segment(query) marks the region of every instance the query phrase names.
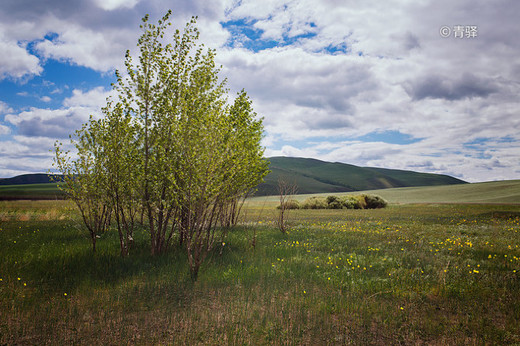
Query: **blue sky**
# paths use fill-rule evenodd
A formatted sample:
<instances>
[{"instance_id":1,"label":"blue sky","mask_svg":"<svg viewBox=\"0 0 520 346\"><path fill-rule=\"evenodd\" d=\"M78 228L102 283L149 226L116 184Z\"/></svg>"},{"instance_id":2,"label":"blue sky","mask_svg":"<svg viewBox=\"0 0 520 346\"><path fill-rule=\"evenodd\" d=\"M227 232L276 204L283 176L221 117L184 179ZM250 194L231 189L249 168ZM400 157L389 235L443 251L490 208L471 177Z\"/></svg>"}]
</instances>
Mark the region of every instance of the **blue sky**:
<instances>
[{"instance_id":1,"label":"blue sky","mask_svg":"<svg viewBox=\"0 0 520 346\"><path fill-rule=\"evenodd\" d=\"M0 125L0 178L34 172L46 172L51 166L53 141L64 141L92 115L98 116L110 93L115 69L122 69L125 49L135 50L140 20L147 12L155 21L172 8L174 25L181 28L192 15L197 15L202 43L217 50L217 61L232 93L244 88L253 100L255 111L264 118L266 156L301 156L358 165L411 170L452 175L470 181L520 179L520 43L516 35L520 3L514 0L400 1L274 1L222 0L214 1L74 0L68 1L4 0L0 12ZM455 28L462 26L477 32L475 36L454 37Z\"/></svg>"}]
</instances>

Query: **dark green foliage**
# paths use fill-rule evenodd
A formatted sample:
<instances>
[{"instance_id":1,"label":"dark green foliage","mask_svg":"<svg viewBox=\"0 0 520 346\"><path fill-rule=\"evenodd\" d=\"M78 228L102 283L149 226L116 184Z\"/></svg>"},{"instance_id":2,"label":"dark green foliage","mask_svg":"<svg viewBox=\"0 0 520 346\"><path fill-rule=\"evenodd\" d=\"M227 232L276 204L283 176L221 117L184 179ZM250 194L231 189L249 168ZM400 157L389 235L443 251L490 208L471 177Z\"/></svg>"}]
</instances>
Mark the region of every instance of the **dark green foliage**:
<instances>
[{"instance_id":1,"label":"dark green foliage","mask_svg":"<svg viewBox=\"0 0 520 346\"><path fill-rule=\"evenodd\" d=\"M382 198L376 195L361 195L364 197L367 209L377 209L386 207L388 203Z\"/></svg>"},{"instance_id":2,"label":"dark green foliage","mask_svg":"<svg viewBox=\"0 0 520 346\"><path fill-rule=\"evenodd\" d=\"M344 209L362 209L362 207L359 198L355 197L357 196L348 195L346 196L344 196L340 199L342 203Z\"/></svg>"},{"instance_id":3,"label":"dark green foliage","mask_svg":"<svg viewBox=\"0 0 520 346\"><path fill-rule=\"evenodd\" d=\"M311 197L302 202L300 206L301 209L377 209L386 207L388 203L381 197L374 195L363 194L361 195L349 195L341 197L331 195L325 198L321 197Z\"/></svg>"},{"instance_id":4,"label":"dark green foliage","mask_svg":"<svg viewBox=\"0 0 520 346\"><path fill-rule=\"evenodd\" d=\"M291 199L284 203L284 209L300 209L300 204L297 200ZM277 209L281 209L280 204L279 206L278 204Z\"/></svg>"},{"instance_id":5,"label":"dark green foliage","mask_svg":"<svg viewBox=\"0 0 520 346\"><path fill-rule=\"evenodd\" d=\"M328 205L326 199L321 197L311 197L307 199L301 204L301 209L326 209Z\"/></svg>"},{"instance_id":6,"label":"dark green foliage","mask_svg":"<svg viewBox=\"0 0 520 346\"><path fill-rule=\"evenodd\" d=\"M327 208L330 209L341 209L343 208L343 204L340 199L336 196L331 195L326 198L327 204Z\"/></svg>"}]
</instances>

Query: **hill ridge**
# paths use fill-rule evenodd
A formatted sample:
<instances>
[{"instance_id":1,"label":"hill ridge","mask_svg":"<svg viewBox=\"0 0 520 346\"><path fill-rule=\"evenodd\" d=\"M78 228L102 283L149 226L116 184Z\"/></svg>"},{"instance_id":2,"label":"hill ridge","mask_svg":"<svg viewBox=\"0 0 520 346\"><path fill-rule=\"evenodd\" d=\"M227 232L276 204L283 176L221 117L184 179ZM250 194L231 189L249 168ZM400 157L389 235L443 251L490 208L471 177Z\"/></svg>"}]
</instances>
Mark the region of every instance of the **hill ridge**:
<instances>
[{"instance_id":1,"label":"hill ridge","mask_svg":"<svg viewBox=\"0 0 520 346\"><path fill-rule=\"evenodd\" d=\"M298 186L298 194L336 192L347 192L388 188L420 186L431 186L461 184L468 183L459 179L445 175L384 168L368 167L363 167L337 162L329 162L311 158L287 157L277 156L269 158L271 173L265 178L265 182L259 185L257 195L277 195L277 186L279 177L285 177Z\"/></svg>"}]
</instances>

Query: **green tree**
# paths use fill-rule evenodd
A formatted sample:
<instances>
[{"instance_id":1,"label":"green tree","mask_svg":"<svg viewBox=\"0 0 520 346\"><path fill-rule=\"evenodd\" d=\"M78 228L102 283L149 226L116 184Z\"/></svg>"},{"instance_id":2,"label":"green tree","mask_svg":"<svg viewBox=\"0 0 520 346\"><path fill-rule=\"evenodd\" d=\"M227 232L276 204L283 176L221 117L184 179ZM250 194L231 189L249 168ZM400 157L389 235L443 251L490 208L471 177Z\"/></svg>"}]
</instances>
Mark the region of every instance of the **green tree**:
<instances>
[{"instance_id":1,"label":"green tree","mask_svg":"<svg viewBox=\"0 0 520 346\"><path fill-rule=\"evenodd\" d=\"M76 136L71 141L77 152L74 159L69 151L62 151L62 143L56 142L54 147L55 153L54 167L58 169L63 175L63 183L58 185L68 198L74 201L80 212L85 225L89 233L93 252L95 252L97 238L108 228L112 211L109 201L105 193L107 186L107 182L103 162L98 160L103 150L99 122L91 118L88 123L83 125L82 129L76 131Z\"/></svg>"},{"instance_id":2,"label":"green tree","mask_svg":"<svg viewBox=\"0 0 520 346\"><path fill-rule=\"evenodd\" d=\"M263 149L260 144L263 133L262 122L253 110L251 101L243 90L229 105L225 80L219 80L219 69L215 64L215 52L196 43L199 33L195 26L196 18L187 23L183 31L177 30L169 41L164 36L170 22L171 10L156 25L149 23L148 15L143 18L142 35L138 40L139 56L135 64L128 50L125 57L126 74L116 72L117 78L114 88L117 94L117 101L109 100L102 119L85 125L77 134L78 138L92 133L93 146L83 149L90 159L88 172L95 171L104 187L99 193L100 198L114 214L120 236L122 256L128 254L131 245L132 235L140 213L150 233L151 253L155 255L167 250L175 234L179 235L180 243L186 247L191 277L196 280L200 266L215 243L216 233L236 223L240 209L238 204L268 173L268 163L263 157ZM66 161L57 147L57 162ZM91 184L90 180L80 180L70 179L79 184Z\"/></svg>"}]
</instances>

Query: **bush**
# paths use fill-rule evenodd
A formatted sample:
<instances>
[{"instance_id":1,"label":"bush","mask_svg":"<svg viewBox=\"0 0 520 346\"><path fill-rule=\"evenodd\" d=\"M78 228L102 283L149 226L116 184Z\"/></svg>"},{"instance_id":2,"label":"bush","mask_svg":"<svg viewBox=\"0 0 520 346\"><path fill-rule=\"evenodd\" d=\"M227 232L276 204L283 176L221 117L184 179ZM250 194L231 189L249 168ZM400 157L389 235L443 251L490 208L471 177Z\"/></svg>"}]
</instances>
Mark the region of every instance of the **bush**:
<instances>
[{"instance_id":1,"label":"bush","mask_svg":"<svg viewBox=\"0 0 520 346\"><path fill-rule=\"evenodd\" d=\"M340 199L340 200L343 206L343 208L350 209L362 209L362 207L359 198L358 198L355 196L345 196Z\"/></svg>"},{"instance_id":2,"label":"bush","mask_svg":"<svg viewBox=\"0 0 520 346\"><path fill-rule=\"evenodd\" d=\"M343 208L343 204L337 196L331 196L333 195L326 197L327 207L329 209L341 209Z\"/></svg>"},{"instance_id":3,"label":"bush","mask_svg":"<svg viewBox=\"0 0 520 346\"><path fill-rule=\"evenodd\" d=\"M379 196L375 195L361 195L364 197L367 209L374 209L385 208L388 204L386 200L385 200Z\"/></svg>"},{"instance_id":4,"label":"bush","mask_svg":"<svg viewBox=\"0 0 520 346\"><path fill-rule=\"evenodd\" d=\"M339 197L331 195L326 198L320 197L310 197L296 207L287 207L287 209L309 209L377 209L386 207L388 203L382 198L376 195L370 195L364 194L362 195L350 195ZM287 203L294 203L298 205L298 202L292 200Z\"/></svg>"},{"instance_id":5,"label":"bush","mask_svg":"<svg viewBox=\"0 0 520 346\"><path fill-rule=\"evenodd\" d=\"M290 209L300 209L300 203L296 200L293 199L286 201L284 205L285 208L283 208L287 210ZM277 209L281 209L279 204L277 207Z\"/></svg>"},{"instance_id":6,"label":"bush","mask_svg":"<svg viewBox=\"0 0 520 346\"><path fill-rule=\"evenodd\" d=\"M301 204L301 209L326 209L328 205L326 199L321 197L311 197L307 199Z\"/></svg>"}]
</instances>

